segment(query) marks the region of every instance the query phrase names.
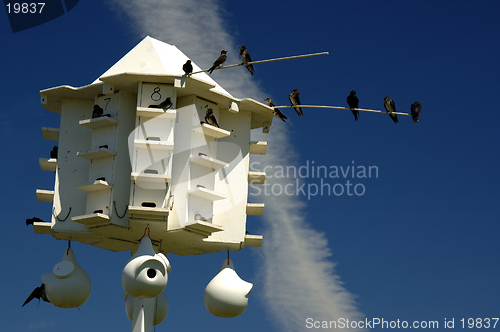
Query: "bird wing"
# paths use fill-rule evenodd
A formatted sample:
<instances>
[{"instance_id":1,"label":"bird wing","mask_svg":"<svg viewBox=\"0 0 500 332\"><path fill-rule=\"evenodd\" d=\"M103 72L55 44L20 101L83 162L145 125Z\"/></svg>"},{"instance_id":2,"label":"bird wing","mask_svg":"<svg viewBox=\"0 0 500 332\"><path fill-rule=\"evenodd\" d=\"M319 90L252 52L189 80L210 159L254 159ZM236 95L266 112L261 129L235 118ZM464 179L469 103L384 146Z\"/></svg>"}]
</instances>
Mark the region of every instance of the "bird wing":
<instances>
[{"instance_id":1,"label":"bird wing","mask_svg":"<svg viewBox=\"0 0 500 332\"><path fill-rule=\"evenodd\" d=\"M26 300L22 306L26 305L28 303L35 298L40 299L40 294L41 290L40 287L36 287L29 296Z\"/></svg>"},{"instance_id":2,"label":"bird wing","mask_svg":"<svg viewBox=\"0 0 500 332\"><path fill-rule=\"evenodd\" d=\"M210 117L213 122L215 126L219 128L219 126L216 119L214 115L212 114Z\"/></svg>"},{"instance_id":3,"label":"bird wing","mask_svg":"<svg viewBox=\"0 0 500 332\"><path fill-rule=\"evenodd\" d=\"M245 51L244 54L244 56L247 62L252 62L252 60L249 53L247 52L249 51Z\"/></svg>"},{"instance_id":4,"label":"bird wing","mask_svg":"<svg viewBox=\"0 0 500 332\"><path fill-rule=\"evenodd\" d=\"M215 62L214 65L218 66L225 62L225 61L227 57L225 54L221 54Z\"/></svg>"},{"instance_id":5,"label":"bird wing","mask_svg":"<svg viewBox=\"0 0 500 332\"><path fill-rule=\"evenodd\" d=\"M275 108L274 110L275 114L278 117L285 122L285 121L287 118L279 109Z\"/></svg>"},{"instance_id":6,"label":"bird wing","mask_svg":"<svg viewBox=\"0 0 500 332\"><path fill-rule=\"evenodd\" d=\"M395 104L393 100L391 98L390 103L390 105L393 112L397 111L396 110Z\"/></svg>"}]
</instances>

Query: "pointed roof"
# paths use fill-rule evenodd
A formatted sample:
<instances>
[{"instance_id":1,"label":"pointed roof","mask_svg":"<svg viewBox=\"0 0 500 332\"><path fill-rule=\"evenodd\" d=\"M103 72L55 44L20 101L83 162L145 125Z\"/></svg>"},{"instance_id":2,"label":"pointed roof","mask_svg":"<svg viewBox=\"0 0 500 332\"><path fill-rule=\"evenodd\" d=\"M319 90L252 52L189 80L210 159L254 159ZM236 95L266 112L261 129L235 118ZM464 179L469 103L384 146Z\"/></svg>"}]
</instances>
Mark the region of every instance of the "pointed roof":
<instances>
[{"instance_id":1,"label":"pointed roof","mask_svg":"<svg viewBox=\"0 0 500 332\"><path fill-rule=\"evenodd\" d=\"M125 73L139 75L172 76L180 77L185 74L181 67L189 58L176 47L148 36L147 36L116 63L91 84L100 83L107 77L114 76ZM205 72L192 75L191 76L216 86L212 89L230 97L231 95L216 82ZM192 63L194 72L202 70L193 61Z\"/></svg>"},{"instance_id":2,"label":"pointed roof","mask_svg":"<svg viewBox=\"0 0 500 332\"><path fill-rule=\"evenodd\" d=\"M57 113L61 113L63 98L73 98L94 99L97 94L107 94L122 90L137 93L138 82L148 82L162 84L173 84L177 89L177 97L193 95L224 105L232 112L237 112L241 109L252 113L252 119L251 128L265 127L267 131L273 120L273 109L260 102L247 98L239 99L234 97L224 89L205 72L199 73L185 77L182 66L189 58L176 47L147 36L129 52L91 84L80 87L74 87L66 85L45 89L40 91L42 105L45 109ZM192 61L194 72L202 70Z\"/></svg>"}]
</instances>

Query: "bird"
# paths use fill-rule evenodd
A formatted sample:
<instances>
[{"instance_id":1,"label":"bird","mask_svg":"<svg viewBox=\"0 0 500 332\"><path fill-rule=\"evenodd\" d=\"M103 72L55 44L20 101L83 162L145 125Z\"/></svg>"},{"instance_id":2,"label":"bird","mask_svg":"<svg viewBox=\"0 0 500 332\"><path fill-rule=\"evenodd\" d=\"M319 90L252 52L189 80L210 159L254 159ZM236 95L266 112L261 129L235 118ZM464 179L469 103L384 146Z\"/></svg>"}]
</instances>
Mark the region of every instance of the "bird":
<instances>
[{"instance_id":1,"label":"bird","mask_svg":"<svg viewBox=\"0 0 500 332\"><path fill-rule=\"evenodd\" d=\"M225 62L227 58L226 54L227 52L226 50L222 50L220 55L213 64L211 68L208 70L210 74L218 67L219 67Z\"/></svg>"},{"instance_id":2,"label":"bird","mask_svg":"<svg viewBox=\"0 0 500 332\"><path fill-rule=\"evenodd\" d=\"M398 119L396 114L393 114L393 112L396 112L396 109L394 101L388 96L387 95L384 99L384 106L389 115L394 122L394 123L398 123Z\"/></svg>"},{"instance_id":3,"label":"bird","mask_svg":"<svg viewBox=\"0 0 500 332\"><path fill-rule=\"evenodd\" d=\"M421 104L418 102L414 102L411 106L411 115L414 123L419 123L419 119L421 111Z\"/></svg>"},{"instance_id":4,"label":"bird","mask_svg":"<svg viewBox=\"0 0 500 332\"><path fill-rule=\"evenodd\" d=\"M186 75L190 75L193 71L193 67L191 63L191 60L187 60L185 64L183 65L182 69L184 70L185 74Z\"/></svg>"},{"instance_id":5,"label":"bird","mask_svg":"<svg viewBox=\"0 0 500 332\"><path fill-rule=\"evenodd\" d=\"M357 96L356 95L356 91L354 90L352 90L347 98L347 102L355 118L355 122L356 121L358 120L359 112L358 110L354 110L355 108L357 109L359 104L359 100Z\"/></svg>"},{"instance_id":6,"label":"bird","mask_svg":"<svg viewBox=\"0 0 500 332\"><path fill-rule=\"evenodd\" d=\"M35 298L37 298L40 302L40 298L41 299L46 302L48 302L50 303L49 299L47 297L45 290L45 286L42 282L41 286L35 288L26 300L22 306L23 307L28 303Z\"/></svg>"},{"instance_id":7,"label":"bird","mask_svg":"<svg viewBox=\"0 0 500 332\"><path fill-rule=\"evenodd\" d=\"M291 103L292 106L301 105L301 103L299 97L299 92L301 92L297 89L292 89L293 92L289 94L289 99ZM301 107L294 107L294 108L299 116L302 116L303 114Z\"/></svg>"},{"instance_id":8,"label":"bird","mask_svg":"<svg viewBox=\"0 0 500 332\"><path fill-rule=\"evenodd\" d=\"M355 118L355 122L356 121L358 120L359 112L358 110L353 110L356 109L357 109L359 105L359 100L357 96L356 95L356 91L354 90L352 90L347 98L347 102Z\"/></svg>"},{"instance_id":9,"label":"bird","mask_svg":"<svg viewBox=\"0 0 500 332\"><path fill-rule=\"evenodd\" d=\"M166 110L173 106L171 99L171 97L167 97L163 102L157 105L153 105L153 104L148 106L148 108L160 108Z\"/></svg>"},{"instance_id":10,"label":"bird","mask_svg":"<svg viewBox=\"0 0 500 332\"><path fill-rule=\"evenodd\" d=\"M240 51L239 56L241 60L243 65L245 65L247 69L248 69L252 76L254 75L254 68L252 64L247 64L248 62L252 62L251 58L245 46L241 46L239 47Z\"/></svg>"},{"instance_id":11,"label":"bird","mask_svg":"<svg viewBox=\"0 0 500 332\"><path fill-rule=\"evenodd\" d=\"M31 225L33 225L35 221L36 222L45 222L41 219L36 217L32 217L34 218L26 219L26 226Z\"/></svg>"},{"instance_id":12,"label":"bird","mask_svg":"<svg viewBox=\"0 0 500 332\"><path fill-rule=\"evenodd\" d=\"M269 107L273 108L273 114L284 122L286 122L287 117L277 108L275 108L275 104L273 102L271 98L266 98L265 100L267 103Z\"/></svg>"},{"instance_id":13,"label":"bird","mask_svg":"<svg viewBox=\"0 0 500 332\"><path fill-rule=\"evenodd\" d=\"M208 124L214 126L218 128L220 128L215 117L213 113L213 109L212 108L208 108L207 113L206 111L205 122Z\"/></svg>"},{"instance_id":14,"label":"bird","mask_svg":"<svg viewBox=\"0 0 500 332\"><path fill-rule=\"evenodd\" d=\"M94 108L92 114L92 118L94 118L101 117L103 114L103 110L100 106L96 104L95 106L94 104Z\"/></svg>"},{"instance_id":15,"label":"bird","mask_svg":"<svg viewBox=\"0 0 500 332\"><path fill-rule=\"evenodd\" d=\"M57 159L58 155L58 146L54 146L52 150L50 152L50 159Z\"/></svg>"},{"instance_id":16,"label":"bird","mask_svg":"<svg viewBox=\"0 0 500 332\"><path fill-rule=\"evenodd\" d=\"M202 221L206 221L206 217L205 219L201 214L196 214L194 220L195 218L195 221L201 220Z\"/></svg>"}]
</instances>

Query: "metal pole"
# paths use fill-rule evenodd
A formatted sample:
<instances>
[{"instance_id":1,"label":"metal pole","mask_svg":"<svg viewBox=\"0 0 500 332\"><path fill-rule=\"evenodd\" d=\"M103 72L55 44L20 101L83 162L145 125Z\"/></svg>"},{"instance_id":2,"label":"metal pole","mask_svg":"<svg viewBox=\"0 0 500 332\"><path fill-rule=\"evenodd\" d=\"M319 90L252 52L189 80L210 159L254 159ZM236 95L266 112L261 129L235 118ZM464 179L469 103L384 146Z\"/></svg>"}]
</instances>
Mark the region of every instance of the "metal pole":
<instances>
[{"instance_id":1,"label":"metal pole","mask_svg":"<svg viewBox=\"0 0 500 332\"><path fill-rule=\"evenodd\" d=\"M315 56L321 55L325 55L330 54L327 52L323 52L319 53L316 53L303 55L284 57L258 61L248 62L247 65L254 64L269 62L284 60L299 58ZM232 65L218 67L213 70L222 69L223 69L235 67L244 65L241 62L240 64L236 64ZM191 75L193 75L199 73L206 72L210 69L205 69L207 70L203 70L191 73Z\"/></svg>"},{"instance_id":2,"label":"metal pole","mask_svg":"<svg viewBox=\"0 0 500 332\"><path fill-rule=\"evenodd\" d=\"M296 107L313 108L328 108L335 109L350 110L352 109L351 108L332 106L311 105L302 105L290 106L286 105L288 106L280 106L270 107L273 108L292 108ZM353 108L352 110L356 110L360 111L378 113L390 114L392 113L390 113L386 111L367 109ZM407 116L411 116L411 114L398 112L393 112L392 114L401 115Z\"/></svg>"}]
</instances>

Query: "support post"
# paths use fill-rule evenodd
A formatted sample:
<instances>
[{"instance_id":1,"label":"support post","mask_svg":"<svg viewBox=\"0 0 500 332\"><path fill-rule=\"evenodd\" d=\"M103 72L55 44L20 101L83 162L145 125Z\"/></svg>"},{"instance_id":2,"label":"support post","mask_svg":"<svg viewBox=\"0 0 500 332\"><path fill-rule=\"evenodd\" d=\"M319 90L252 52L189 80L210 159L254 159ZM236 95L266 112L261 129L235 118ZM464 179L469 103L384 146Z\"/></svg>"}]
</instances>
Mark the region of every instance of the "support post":
<instances>
[{"instance_id":1,"label":"support post","mask_svg":"<svg viewBox=\"0 0 500 332\"><path fill-rule=\"evenodd\" d=\"M154 317L155 307L156 298L133 298L133 313L132 328L132 332L152 332L153 328Z\"/></svg>"}]
</instances>

